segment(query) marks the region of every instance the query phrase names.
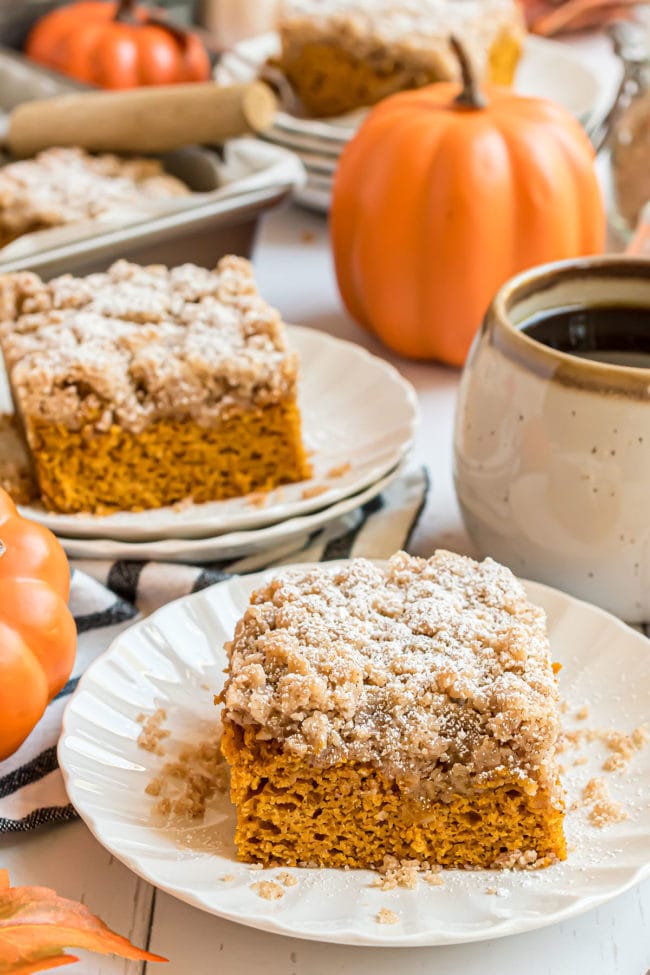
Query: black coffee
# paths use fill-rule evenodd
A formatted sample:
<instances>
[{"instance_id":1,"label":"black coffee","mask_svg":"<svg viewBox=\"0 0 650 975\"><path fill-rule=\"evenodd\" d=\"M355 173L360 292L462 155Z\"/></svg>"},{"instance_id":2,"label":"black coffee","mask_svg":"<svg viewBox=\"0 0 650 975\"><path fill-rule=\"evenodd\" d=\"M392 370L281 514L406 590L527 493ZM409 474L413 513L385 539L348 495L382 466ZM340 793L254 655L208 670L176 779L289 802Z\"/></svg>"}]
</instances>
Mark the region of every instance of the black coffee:
<instances>
[{"instance_id":1,"label":"black coffee","mask_svg":"<svg viewBox=\"0 0 650 975\"><path fill-rule=\"evenodd\" d=\"M521 327L522 331L539 342L552 348L580 357L618 365L650 368L650 307L632 306L593 306L585 308L563 308L544 311L525 321Z\"/></svg>"}]
</instances>

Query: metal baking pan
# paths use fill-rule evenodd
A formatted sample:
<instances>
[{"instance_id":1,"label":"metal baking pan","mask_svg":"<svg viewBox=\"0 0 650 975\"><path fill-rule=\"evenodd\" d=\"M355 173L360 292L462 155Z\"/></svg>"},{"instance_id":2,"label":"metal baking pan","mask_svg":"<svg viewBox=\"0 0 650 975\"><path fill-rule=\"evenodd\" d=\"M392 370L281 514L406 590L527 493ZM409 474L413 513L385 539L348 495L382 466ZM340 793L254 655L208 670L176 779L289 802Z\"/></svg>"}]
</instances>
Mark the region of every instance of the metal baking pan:
<instances>
[{"instance_id":1,"label":"metal baking pan","mask_svg":"<svg viewBox=\"0 0 650 975\"><path fill-rule=\"evenodd\" d=\"M235 140L220 151L191 146L163 158L164 168L181 179L193 190L206 195L198 200L187 197L187 205L161 215L142 217L138 222L117 228L102 229L100 222L90 236L61 242L16 257L10 254L11 245L0 251L0 273L29 269L46 279L65 273L83 274L104 269L120 257L134 262L174 264L190 262L211 268L226 253L251 256L259 220L263 213L290 197L294 189L305 181L305 173L297 158L286 150L254 140ZM0 111L8 111L21 101L61 94L80 87L61 76L35 65L18 53L0 48ZM223 157L247 146L249 151L239 152L240 164L235 175L221 164ZM210 193L227 190L228 194L210 198Z\"/></svg>"},{"instance_id":2,"label":"metal baking pan","mask_svg":"<svg viewBox=\"0 0 650 975\"><path fill-rule=\"evenodd\" d=\"M99 229L91 235L13 258L0 256L0 274L28 269L47 279L66 273L83 274L104 269L114 261L121 258L144 264L153 263L174 264L190 262L211 268L225 254L251 255L259 219L264 212L288 198L302 179L300 169L291 161L275 156L275 164L268 165L268 181L264 168L255 172L256 186L246 189L247 177L219 184L219 171L215 153L195 147L165 157L165 168L182 179L193 189L203 192L226 186L233 194L216 200L205 196L199 204L157 216L145 218L136 223L113 229Z\"/></svg>"}]
</instances>

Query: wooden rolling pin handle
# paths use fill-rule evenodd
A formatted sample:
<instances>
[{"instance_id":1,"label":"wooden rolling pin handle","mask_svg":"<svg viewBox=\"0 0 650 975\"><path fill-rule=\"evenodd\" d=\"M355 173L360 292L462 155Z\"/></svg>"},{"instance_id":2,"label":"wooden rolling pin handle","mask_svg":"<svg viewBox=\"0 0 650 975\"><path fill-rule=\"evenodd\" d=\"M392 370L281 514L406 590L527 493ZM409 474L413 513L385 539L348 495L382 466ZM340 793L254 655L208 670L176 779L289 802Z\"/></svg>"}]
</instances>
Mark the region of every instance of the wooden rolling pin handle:
<instances>
[{"instance_id":1,"label":"wooden rolling pin handle","mask_svg":"<svg viewBox=\"0 0 650 975\"><path fill-rule=\"evenodd\" d=\"M270 126L277 110L277 101L269 86L257 81L252 83L225 87L210 82L141 88L124 91L77 93L54 98L23 103L12 112L9 122L7 144L12 154L19 158L31 156L43 149L54 146L79 146L89 151L109 151L121 153L161 153L192 144L217 144L235 137L262 131Z\"/></svg>"}]
</instances>

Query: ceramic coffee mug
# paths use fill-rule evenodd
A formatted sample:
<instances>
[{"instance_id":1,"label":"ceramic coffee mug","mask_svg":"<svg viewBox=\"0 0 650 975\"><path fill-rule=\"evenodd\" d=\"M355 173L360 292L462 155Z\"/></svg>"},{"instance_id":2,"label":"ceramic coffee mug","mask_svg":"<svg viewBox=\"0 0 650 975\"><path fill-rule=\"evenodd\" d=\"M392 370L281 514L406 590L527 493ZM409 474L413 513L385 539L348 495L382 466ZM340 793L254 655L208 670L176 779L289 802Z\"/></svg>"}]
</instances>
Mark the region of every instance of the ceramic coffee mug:
<instances>
[{"instance_id":1,"label":"ceramic coffee mug","mask_svg":"<svg viewBox=\"0 0 650 975\"><path fill-rule=\"evenodd\" d=\"M637 329L646 322L647 346L650 351L650 259L612 256L565 262L536 268L512 279L499 292L476 339L462 378L455 427L455 475L457 492L467 530L481 551L510 566L516 574L544 582L597 604L632 622L650 621L650 352L580 351L594 306L622 309L613 326L619 336L631 329L628 305L636 309ZM568 343L576 352L553 348L522 329L560 309L587 310L587 316L574 316Z\"/></svg>"}]
</instances>

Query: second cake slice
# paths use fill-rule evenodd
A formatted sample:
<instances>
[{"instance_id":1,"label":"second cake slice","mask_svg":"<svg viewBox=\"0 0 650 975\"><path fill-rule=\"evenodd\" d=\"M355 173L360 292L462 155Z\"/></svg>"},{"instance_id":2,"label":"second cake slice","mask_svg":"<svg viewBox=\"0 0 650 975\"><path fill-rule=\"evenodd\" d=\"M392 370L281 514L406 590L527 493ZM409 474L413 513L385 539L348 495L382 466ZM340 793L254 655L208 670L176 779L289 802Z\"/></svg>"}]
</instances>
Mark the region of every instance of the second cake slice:
<instances>
[{"instance_id":1,"label":"second cake slice","mask_svg":"<svg viewBox=\"0 0 650 975\"><path fill-rule=\"evenodd\" d=\"M59 512L134 510L163 506L190 498L195 502L224 499L304 479L310 473L301 437L301 423L297 400L298 357L288 349L281 317L258 295L248 261L227 256L213 272L190 264L171 269L118 262L105 272L78 279L67 275L46 283L30 272L18 273L0 279L0 338L15 403L32 456L44 505Z\"/></svg>"}]
</instances>

